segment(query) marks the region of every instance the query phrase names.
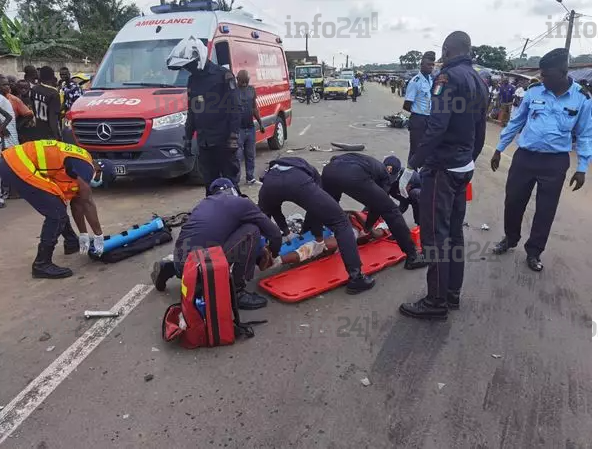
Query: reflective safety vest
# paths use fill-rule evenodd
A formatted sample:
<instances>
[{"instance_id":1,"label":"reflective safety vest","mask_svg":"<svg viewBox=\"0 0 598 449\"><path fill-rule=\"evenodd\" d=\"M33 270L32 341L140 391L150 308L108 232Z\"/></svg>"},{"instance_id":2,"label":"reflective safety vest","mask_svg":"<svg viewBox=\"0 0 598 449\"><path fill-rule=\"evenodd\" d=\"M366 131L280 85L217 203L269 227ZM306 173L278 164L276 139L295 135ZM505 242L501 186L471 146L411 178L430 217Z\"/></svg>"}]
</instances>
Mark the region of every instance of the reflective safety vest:
<instances>
[{"instance_id":1,"label":"reflective safety vest","mask_svg":"<svg viewBox=\"0 0 598 449\"><path fill-rule=\"evenodd\" d=\"M2 157L18 177L29 184L35 187L60 197L65 202L69 201L77 195L79 189L77 181L68 175L65 168L65 158L72 157L86 161L93 166L92 156L85 150L77 146L53 140L39 140L11 147L2 152Z\"/></svg>"}]
</instances>

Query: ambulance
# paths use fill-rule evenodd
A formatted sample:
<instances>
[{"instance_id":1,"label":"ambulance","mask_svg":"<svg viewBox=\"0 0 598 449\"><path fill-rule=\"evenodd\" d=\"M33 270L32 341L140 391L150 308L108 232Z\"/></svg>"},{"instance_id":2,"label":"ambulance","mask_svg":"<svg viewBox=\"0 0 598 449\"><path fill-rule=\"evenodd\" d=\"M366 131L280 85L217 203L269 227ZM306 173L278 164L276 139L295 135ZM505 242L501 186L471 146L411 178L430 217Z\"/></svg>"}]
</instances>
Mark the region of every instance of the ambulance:
<instances>
[{"instance_id":1,"label":"ambulance","mask_svg":"<svg viewBox=\"0 0 598 449\"><path fill-rule=\"evenodd\" d=\"M292 118L289 76L282 40L275 29L239 10L229 12L217 11L213 1L182 1L178 4L162 0L161 4L151 8L153 14L135 18L128 22L114 39L95 75L90 89L76 101L66 118L63 131L64 140L87 149L95 158L109 159L115 164L118 175L166 178L184 177L192 184L202 184L203 178L195 138L193 144L193 156L187 158L183 153L184 126L187 116L187 81L189 74L186 70L172 71L166 67L166 60L174 46L183 39L192 35L201 39L207 47L210 60L231 70L236 75L242 68L249 71L251 85L256 89L258 106L266 133L256 132L256 142L267 142L271 150L280 150L284 145Z\"/></svg>"}]
</instances>

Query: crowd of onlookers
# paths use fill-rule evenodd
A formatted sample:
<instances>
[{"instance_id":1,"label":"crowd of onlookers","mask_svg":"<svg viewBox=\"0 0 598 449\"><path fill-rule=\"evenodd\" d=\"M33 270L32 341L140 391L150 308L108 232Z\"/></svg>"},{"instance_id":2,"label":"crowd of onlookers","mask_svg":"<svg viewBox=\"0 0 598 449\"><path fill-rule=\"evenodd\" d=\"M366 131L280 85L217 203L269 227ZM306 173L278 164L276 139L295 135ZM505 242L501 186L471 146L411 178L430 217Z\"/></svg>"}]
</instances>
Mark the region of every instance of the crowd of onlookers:
<instances>
[{"instance_id":1,"label":"crowd of onlookers","mask_svg":"<svg viewBox=\"0 0 598 449\"><path fill-rule=\"evenodd\" d=\"M19 80L14 76L0 74L0 134L2 150L25 142L42 139L61 139L61 134L63 119L74 103L83 93L89 78L84 74L80 73L72 76L68 68L64 67L60 69L58 80L53 69L47 66L38 69L32 66L25 66L23 79ZM10 195L8 186L2 185L0 192L0 208L4 207L6 198Z\"/></svg>"}]
</instances>

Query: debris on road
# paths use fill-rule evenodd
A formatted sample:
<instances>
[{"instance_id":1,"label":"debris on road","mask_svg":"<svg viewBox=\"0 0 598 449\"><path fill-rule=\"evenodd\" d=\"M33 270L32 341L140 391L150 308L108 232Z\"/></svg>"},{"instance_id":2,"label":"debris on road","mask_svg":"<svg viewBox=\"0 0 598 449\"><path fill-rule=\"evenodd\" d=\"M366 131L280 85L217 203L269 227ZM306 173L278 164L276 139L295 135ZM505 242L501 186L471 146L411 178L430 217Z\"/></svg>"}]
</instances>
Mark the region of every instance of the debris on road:
<instances>
[{"instance_id":1,"label":"debris on road","mask_svg":"<svg viewBox=\"0 0 598 449\"><path fill-rule=\"evenodd\" d=\"M43 334L39 337L39 341L42 342L49 340L51 337L51 335L47 332L43 332Z\"/></svg>"},{"instance_id":2,"label":"debris on road","mask_svg":"<svg viewBox=\"0 0 598 449\"><path fill-rule=\"evenodd\" d=\"M446 384L442 383L438 383L437 386L438 384L438 389L441 390L445 387Z\"/></svg>"},{"instance_id":3,"label":"debris on road","mask_svg":"<svg viewBox=\"0 0 598 449\"><path fill-rule=\"evenodd\" d=\"M123 419L128 419L130 415L129 414L125 414L124 416L123 414Z\"/></svg>"},{"instance_id":4,"label":"debris on road","mask_svg":"<svg viewBox=\"0 0 598 449\"><path fill-rule=\"evenodd\" d=\"M481 228L480 229L484 231L486 231L490 230L490 227L486 224L482 224Z\"/></svg>"},{"instance_id":5,"label":"debris on road","mask_svg":"<svg viewBox=\"0 0 598 449\"><path fill-rule=\"evenodd\" d=\"M1 412L4 408L4 406L0 406L0 410Z\"/></svg>"},{"instance_id":6,"label":"debris on road","mask_svg":"<svg viewBox=\"0 0 598 449\"><path fill-rule=\"evenodd\" d=\"M114 318L119 316L120 312L102 311L86 311L85 310L84 315L86 319L95 318Z\"/></svg>"},{"instance_id":7,"label":"debris on road","mask_svg":"<svg viewBox=\"0 0 598 449\"><path fill-rule=\"evenodd\" d=\"M154 378L154 376L152 374L148 374L144 376L144 378L145 382L149 382L153 380Z\"/></svg>"},{"instance_id":8,"label":"debris on road","mask_svg":"<svg viewBox=\"0 0 598 449\"><path fill-rule=\"evenodd\" d=\"M311 326L308 324L301 324L300 327L304 327L307 328Z\"/></svg>"},{"instance_id":9,"label":"debris on road","mask_svg":"<svg viewBox=\"0 0 598 449\"><path fill-rule=\"evenodd\" d=\"M363 386L367 387L371 385L371 380L370 382L369 378L366 377L360 380L360 381Z\"/></svg>"},{"instance_id":10,"label":"debris on road","mask_svg":"<svg viewBox=\"0 0 598 449\"><path fill-rule=\"evenodd\" d=\"M51 352L57 347L55 346L50 346L46 349L47 352Z\"/></svg>"},{"instance_id":11,"label":"debris on road","mask_svg":"<svg viewBox=\"0 0 598 449\"><path fill-rule=\"evenodd\" d=\"M492 356L494 359L498 359L502 358L502 355L496 354L492 354Z\"/></svg>"},{"instance_id":12,"label":"debris on road","mask_svg":"<svg viewBox=\"0 0 598 449\"><path fill-rule=\"evenodd\" d=\"M490 229L489 225L485 223L478 227L479 226L474 226L467 222L463 222L463 227L479 230L485 231L489 231Z\"/></svg>"},{"instance_id":13,"label":"debris on road","mask_svg":"<svg viewBox=\"0 0 598 449\"><path fill-rule=\"evenodd\" d=\"M157 348L153 347L151 348L151 352L159 352L161 351Z\"/></svg>"}]
</instances>

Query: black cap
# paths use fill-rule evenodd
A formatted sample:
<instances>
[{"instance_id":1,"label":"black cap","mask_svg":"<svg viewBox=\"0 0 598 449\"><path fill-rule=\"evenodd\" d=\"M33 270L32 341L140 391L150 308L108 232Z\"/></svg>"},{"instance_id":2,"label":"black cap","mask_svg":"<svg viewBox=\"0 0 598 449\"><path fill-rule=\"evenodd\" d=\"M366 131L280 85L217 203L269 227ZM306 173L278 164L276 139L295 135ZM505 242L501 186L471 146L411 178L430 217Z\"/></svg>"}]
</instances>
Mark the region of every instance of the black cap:
<instances>
[{"instance_id":1,"label":"black cap","mask_svg":"<svg viewBox=\"0 0 598 449\"><path fill-rule=\"evenodd\" d=\"M541 69L558 68L568 68L569 56L569 51L565 48L558 48L549 52L540 59L539 66Z\"/></svg>"},{"instance_id":2,"label":"black cap","mask_svg":"<svg viewBox=\"0 0 598 449\"><path fill-rule=\"evenodd\" d=\"M389 156L385 158L383 162L386 167L392 167L392 169L390 173L391 178L394 182L398 177L400 171L402 167L401 161L395 156Z\"/></svg>"}]
</instances>

